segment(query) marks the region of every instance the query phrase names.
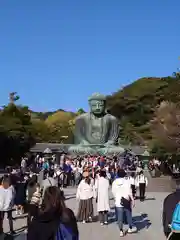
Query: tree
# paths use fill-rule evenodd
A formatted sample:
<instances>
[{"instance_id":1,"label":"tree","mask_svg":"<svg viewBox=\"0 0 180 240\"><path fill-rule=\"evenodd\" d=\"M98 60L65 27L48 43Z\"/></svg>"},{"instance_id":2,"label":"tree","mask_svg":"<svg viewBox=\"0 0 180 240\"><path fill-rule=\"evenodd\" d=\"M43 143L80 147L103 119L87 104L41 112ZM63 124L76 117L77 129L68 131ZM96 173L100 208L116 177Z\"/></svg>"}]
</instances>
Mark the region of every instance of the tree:
<instances>
[{"instance_id":1,"label":"tree","mask_svg":"<svg viewBox=\"0 0 180 240\"><path fill-rule=\"evenodd\" d=\"M138 132L137 129L132 123L128 122L126 118L122 118L121 122L120 123L120 131L119 135L120 137L120 141L118 141L122 144L123 142L126 143L138 144L142 145L144 142L144 140Z\"/></svg>"},{"instance_id":2,"label":"tree","mask_svg":"<svg viewBox=\"0 0 180 240\"><path fill-rule=\"evenodd\" d=\"M39 119L33 119L32 122L32 134L36 142L40 143L41 142L49 142L50 138L51 140L50 133L51 135L51 130L45 122Z\"/></svg>"},{"instance_id":3,"label":"tree","mask_svg":"<svg viewBox=\"0 0 180 240\"><path fill-rule=\"evenodd\" d=\"M77 117L85 113L85 111L81 108L74 114L73 118L68 121L69 126L72 132L74 132L74 130L76 118Z\"/></svg>"},{"instance_id":4,"label":"tree","mask_svg":"<svg viewBox=\"0 0 180 240\"><path fill-rule=\"evenodd\" d=\"M85 113L84 109L80 108L77 112L77 115L80 115Z\"/></svg>"},{"instance_id":5,"label":"tree","mask_svg":"<svg viewBox=\"0 0 180 240\"><path fill-rule=\"evenodd\" d=\"M164 101L156 108L155 115L155 116L151 122L151 130L153 135L155 139L157 139L161 146L162 146L168 151L174 153L179 153L180 149L180 110L179 105L171 102Z\"/></svg>"},{"instance_id":6,"label":"tree","mask_svg":"<svg viewBox=\"0 0 180 240\"><path fill-rule=\"evenodd\" d=\"M62 125L63 127L63 125L68 123L68 121L72 119L74 116L74 114L69 112L59 111L57 112L52 115L48 116L48 117L45 121L48 126L58 125Z\"/></svg>"},{"instance_id":7,"label":"tree","mask_svg":"<svg viewBox=\"0 0 180 240\"><path fill-rule=\"evenodd\" d=\"M53 142L58 142L62 141L62 137L63 137L64 143L73 143L73 136L72 129L69 123L73 118L74 116L75 115L69 112L67 112L59 111L54 114L48 117L45 122L49 128L50 130L50 141ZM68 136L68 138L64 137L67 136Z\"/></svg>"},{"instance_id":8,"label":"tree","mask_svg":"<svg viewBox=\"0 0 180 240\"><path fill-rule=\"evenodd\" d=\"M120 132L123 134L127 140L135 143L140 141L136 141L136 137L133 133L138 134L138 139L141 139L149 145L153 138L153 136L149 122L153 119L156 111L156 107L163 101L167 101L171 102L176 103L180 102L180 82L177 73L175 77L149 78L142 78L124 87L118 91L107 97L107 106L110 113L115 116L119 119L120 123L123 121L123 126L124 130Z\"/></svg>"},{"instance_id":9,"label":"tree","mask_svg":"<svg viewBox=\"0 0 180 240\"><path fill-rule=\"evenodd\" d=\"M32 136L32 126L30 117L28 107L17 106L12 102L11 102L6 106L4 107L0 113L0 139L1 161L0 165L12 164L16 162L20 162L21 158L25 153L29 151L30 147L34 144L34 139Z\"/></svg>"},{"instance_id":10,"label":"tree","mask_svg":"<svg viewBox=\"0 0 180 240\"><path fill-rule=\"evenodd\" d=\"M172 153L173 152L169 153L167 150L161 142L160 142L156 139L155 139L151 141L149 147L152 157L153 156L163 160L166 160L168 155L170 154L171 155Z\"/></svg>"}]
</instances>

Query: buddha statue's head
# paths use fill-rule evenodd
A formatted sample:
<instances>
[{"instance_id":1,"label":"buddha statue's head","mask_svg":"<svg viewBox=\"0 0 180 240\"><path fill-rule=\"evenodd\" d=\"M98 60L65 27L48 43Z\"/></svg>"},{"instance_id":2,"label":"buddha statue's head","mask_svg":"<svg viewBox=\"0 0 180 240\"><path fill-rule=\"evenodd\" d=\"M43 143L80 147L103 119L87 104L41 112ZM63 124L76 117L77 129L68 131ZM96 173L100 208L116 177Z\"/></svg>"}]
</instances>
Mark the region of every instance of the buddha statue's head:
<instances>
[{"instance_id":1,"label":"buddha statue's head","mask_svg":"<svg viewBox=\"0 0 180 240\"><path fill-rule=\"evenodd\" d=\"M105 113L106 107L106 97L104 95L97 93L94 94L88 99L91 113L93 113L95 115L101 115Z\"/></svg>"}]
</instances>

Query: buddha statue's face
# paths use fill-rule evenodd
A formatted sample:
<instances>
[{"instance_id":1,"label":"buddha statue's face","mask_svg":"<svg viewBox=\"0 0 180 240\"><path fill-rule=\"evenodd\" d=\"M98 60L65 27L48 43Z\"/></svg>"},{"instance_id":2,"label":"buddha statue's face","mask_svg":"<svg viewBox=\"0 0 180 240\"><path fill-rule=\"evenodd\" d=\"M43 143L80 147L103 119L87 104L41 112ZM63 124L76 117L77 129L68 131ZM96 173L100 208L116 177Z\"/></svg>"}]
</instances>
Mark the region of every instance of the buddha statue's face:
<instances>
[{"instance_id":1,"label":"buddha statue's face","mask_svg":"<svg viewBox=\"0 0 180 240\"><path fill-rule=\"evenodd\" d=\"M104 113L105 111L105 101L101 100L93 100L89 101L89 103L91 112L95 115L100 115Z\"/></svg>"}]
</instances>

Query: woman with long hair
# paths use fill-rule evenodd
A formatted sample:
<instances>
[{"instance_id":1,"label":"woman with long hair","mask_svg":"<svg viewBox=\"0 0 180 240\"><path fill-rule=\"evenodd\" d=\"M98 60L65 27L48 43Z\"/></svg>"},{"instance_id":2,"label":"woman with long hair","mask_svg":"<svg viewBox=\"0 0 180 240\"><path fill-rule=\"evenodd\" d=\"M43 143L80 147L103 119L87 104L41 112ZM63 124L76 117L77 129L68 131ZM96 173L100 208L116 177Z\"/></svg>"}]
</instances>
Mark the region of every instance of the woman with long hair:
<instances>
[{"instance_id":1,"label":"woman with long hair","mask_svg":"<svg viewBox=\"0 0 180 240\"><path fill-rule=\"evenodd\" d=\"M74 240L78 240L79 238L77 223L73 211L66 207L66 206L64 202L64 198L63 193L59 188L54 186L49 186L45 191L44 197L42 203L42 204L39 215L35 218L32 221L28 229L27 240L52 240L56 239L58 240L62 239L66 239L64 235L69 234L71 234L71 239Z\"/></svg>"}]
</instances>

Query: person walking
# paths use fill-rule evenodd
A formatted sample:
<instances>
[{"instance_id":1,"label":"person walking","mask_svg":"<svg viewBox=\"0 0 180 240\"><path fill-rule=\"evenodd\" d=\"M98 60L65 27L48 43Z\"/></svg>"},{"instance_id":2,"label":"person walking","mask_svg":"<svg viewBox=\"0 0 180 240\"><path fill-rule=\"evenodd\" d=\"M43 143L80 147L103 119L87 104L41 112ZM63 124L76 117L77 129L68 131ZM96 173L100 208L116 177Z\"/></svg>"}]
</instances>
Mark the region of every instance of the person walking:
<instances>
[{"instance_id":1,"label":"person walking","mask_svg":"<svg viewBox=\"0 0 180 240\"><path fill-rule=\"evenodd\" d=\"M136 183L135 176L134 172L132 173L131 174L129 178L130 183L132 191L133 198L136 199Z\"/></svg>"},{"instance_id":2,"label":"person walking","mask_svg":"<svg viewBox=\"0 0 180 240\"><path fill-rule=\"evenodd\" d=\"M99 214L99 216L100 224L103 225L105 224L106 226L108 223L108 212L110 211L109 200L109 181L110 180L106 179L106 171L101 170L99 179L96 180L95 185L95 190L97 201L97 210Z\"/></svg>"},{"instance_id":3,"label":"person walking","mask_svg":"<svg viewBox=\"0 0 180 240\"><path fill-rule=\"evenodd\" d=\"M7 175L3 177L2 184L0 187L0 226L0 234L3 233L3 222L5 214L7 214L7 219L8 217L10 232L12 236L13 234L14 236L15 232L13 228L13 221L12 214L14 203L15 192L14 188L11 184L9 176L8 177Z\"/></svg>"},{"instance_id":4,"label":"person walking","mask_svg":"<svg viewBox=\"0 0 180 240\"><path fill-rule=\"evenodd\" d=\"M145 200L145 196L146 188L148 184L148 181L147 176L146 178L143 172L144 171L140 171L139 175L136 177L136 184L139 188L139 195L140 195L139 197L141 202L143 202Z\"/></svg>"},{"instance_id":5,"label":"person walking","mask_svg":"<svg viewBox=\"0 0 180 240\"><path fill-rule=\"evenodd\" d=\"M77 189L77 191L76 198L81 201L79 201L79 205L77 217L78 221L85 223L89 221L92 221L93 215L93 203L94 191L93 187L92 180L89 176L89 174L88 172L84 172L83 175L84 179L82 180L81 181Z\"/></svg>"},{"instance_id":6,"label":"person walking","mask_svg":"<svg viewBox=\"0 0 180 240\"><path fill-rule=\"evenodd\" d=\"M46 188L48 188L50 186L57 186L58 188L58 181L52 177L54 177L54 171L50 170L48 175L46 179L44 180L43 180L41 188L42 188L43 192L42 196L44 196L44 195Z\"/></svg>"},{"instance_id":7,"label":"person walking","mask_svg":"<svg viewBox=\"0 0 180 240\"><path fill-rule=\"evenodd\" d=\"M44 159L44 161L42 165L42 170L43 168L45 179L47 177L50 170L50 165L48 159Z\"/></svg>"},{"instance_id":8,"label":"person walking","mask_svg":"<svg viewBox=\"0 0 180 240\"><path fill-rule=\"evenodd\" d=\"M18 181L17 182L15 186L15 190L16 192L15 196L14 203L16 207L16 214L18 215L22 215L24 213L24 209L26 202L26 192L27 182L23 174L21 174Z\"/></svg>"},{"instance_id":9,"label":"person walking","mask_svg":"<svg viewBox=\"0 0 180 240\"><path fill-rule=\"evenodd\" d=\"M37 182L37 178L32 178L27 187L27 194L28 210L27 222L27 226L29 226L33 218L38 216L39 207L41 199L41 191L40 186Z\"/></svg>"},{"instance_id":10,"label":"person walking","mask_svg":"<svg viewBox=\"0 0 180 240\"><path fill-rule=\"evenodd\" d=\"M114 181L112 185L112 191L115 201L115 205L117 217L117 220L120 232L120 237L122 237L126 234L125 233L123 230L123 225L124 215L126 216L127 222L129 226L128 233L133 233L137 231L137 229L134 225L133 227L132 216L132 206L133 208L135 204L134 199L132 195L132 192L131 187L129 183L129 180L125 179L126 174L124 170L120 169L118 169L117 173L117 177Z\"/></svg>"},{"instance_id":11,"label":"person walking","mask_svg":"<svg viewBox=\"0 0 180 240\"><path fill-rule=\"evenodd\" d=\"M81 169L78 167L77 166L74 170L75 186L78 186L82 178Z\"/></svg>"}]
</instances>

